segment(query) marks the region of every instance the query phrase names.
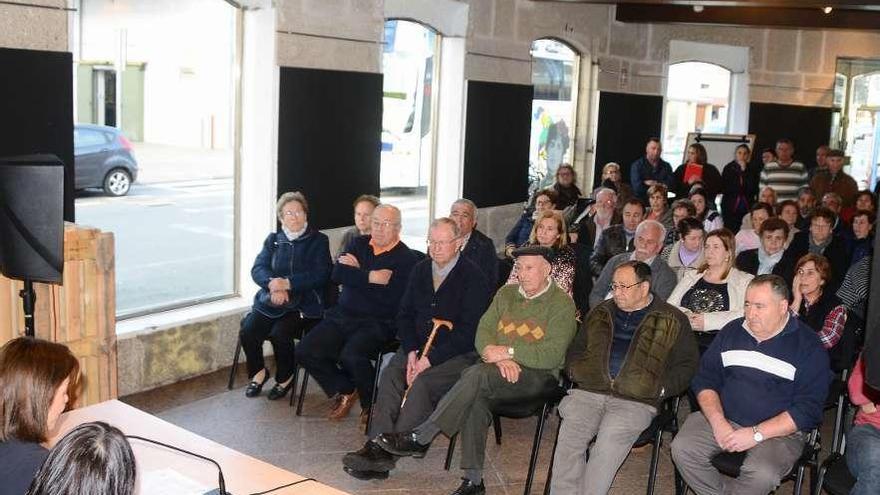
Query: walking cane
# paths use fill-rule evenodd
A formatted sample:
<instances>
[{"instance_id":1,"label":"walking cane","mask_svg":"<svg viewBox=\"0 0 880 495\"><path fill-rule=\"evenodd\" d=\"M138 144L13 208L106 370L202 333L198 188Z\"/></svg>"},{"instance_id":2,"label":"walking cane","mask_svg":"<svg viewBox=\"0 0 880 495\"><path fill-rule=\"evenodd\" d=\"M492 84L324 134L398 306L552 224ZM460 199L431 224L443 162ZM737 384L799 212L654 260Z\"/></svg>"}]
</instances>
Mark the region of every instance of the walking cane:
<instances>
[{"instance_id":1,"label":"walking cane","mask_svg":"<svg viewBox=\"0 0 880 495\"><path fill-rule=\"evenodd\" d=\"M438 330L441 326L447 326L450 332L453 328L453 323L447 320L435 318L432 318L433 326L432 330L421 352L420 357L424 357L427 356L431 349ZM400 407L403 408L406 402L410 387L408 387L404 393Z\"/></svg>"}]
</instances>

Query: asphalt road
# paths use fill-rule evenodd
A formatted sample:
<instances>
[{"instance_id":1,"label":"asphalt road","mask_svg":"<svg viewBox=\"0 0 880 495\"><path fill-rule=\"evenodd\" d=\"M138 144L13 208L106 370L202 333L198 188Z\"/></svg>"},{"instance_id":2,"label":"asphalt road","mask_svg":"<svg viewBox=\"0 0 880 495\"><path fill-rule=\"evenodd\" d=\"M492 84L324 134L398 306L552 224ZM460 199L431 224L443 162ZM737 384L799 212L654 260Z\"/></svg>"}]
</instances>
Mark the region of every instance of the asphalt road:
<instances>
[{"instance_id":1,"label":"asphalt road","mask_svg":"<svg viewBox=\"0 0 880 495\"><path fill-rule=\"evenodd\" d=\"M233 293L233 182L231 178L219 178L147 184L134 184L129 195L119 198L106 197L98 190L78 193L75 203L77 223L92 226L114 233L116 245L116 277L117 315L124 316L147 311L161 306L178 305L191 301L226 295ZM384 196L382 200L399 206L403 213L404 232L402 237L409 247L424 251L428 224L426 198L417 196Z\"/></svg>"},{"instance_id":2,"label":"asphalt road","mask_svg":"<svg viewBox=\"0 0 880 495\"><path fill-rule=\"evenodd\" d=\"M152 308L229 294L233 291L233 180L229 178L186 181L157 184L134 184L128 196L117 198L106 197L98 191L79 192L75 203L77 223L96 227L114 233L116 245L117 314L121 316Z\"/></svg>"}]
</instances>

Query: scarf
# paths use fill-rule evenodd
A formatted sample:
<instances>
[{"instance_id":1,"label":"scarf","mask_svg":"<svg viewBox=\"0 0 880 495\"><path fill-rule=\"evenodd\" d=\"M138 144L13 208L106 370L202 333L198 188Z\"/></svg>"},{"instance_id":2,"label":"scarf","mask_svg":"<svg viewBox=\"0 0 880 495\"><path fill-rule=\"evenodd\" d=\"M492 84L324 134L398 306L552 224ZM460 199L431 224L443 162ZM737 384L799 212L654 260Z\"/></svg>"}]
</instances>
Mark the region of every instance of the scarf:
<instances>
[{"instance_id":1,"label":"scarf","mask_svg":"<svg viewBox=\"0 0 880 495\"><path fill-rule=\"evenodd\" d=\"M693 251L688 250L683 243L679 243L679 258L683 266L688 267L698 258L701 253L700 249Z\"/></svg>"},{"instance_id":2,"label":"scarf","mask_svg":"<svg viewBox=\"0 0 880 495\"><path fill-rule=\"evenodd\" d=\"M757 274L758 275L770 274L775 266L781 259L784 254L785 250L781 250L773 255L768 255L762 247L758 247L758 256L759 264Z\"/></svg>"},{"instance_id":3,"label":"scarf","mask_svg":"<svg viewBox=\"0 0 880 495\"><path fill-rule=\"evenodd\" d=\"M818 255L822 255L825 250L833 239L833 235L828 237L825 242L819 244L815 244L811 235L809 238L809 252Z\"/></svg>"},{"instance_id":4,"label":"scarf","mask_svg":"<svg viewBox=\"0 0 880 495\"><path fill-rule=\"evenodd\" d=\"M284 233L288 240L288 241L292 241L296 239L304 234L308 227L307 221L301 230L295 232L288 229L282 225L282 229Z\"/></svg>"}]
</instances>

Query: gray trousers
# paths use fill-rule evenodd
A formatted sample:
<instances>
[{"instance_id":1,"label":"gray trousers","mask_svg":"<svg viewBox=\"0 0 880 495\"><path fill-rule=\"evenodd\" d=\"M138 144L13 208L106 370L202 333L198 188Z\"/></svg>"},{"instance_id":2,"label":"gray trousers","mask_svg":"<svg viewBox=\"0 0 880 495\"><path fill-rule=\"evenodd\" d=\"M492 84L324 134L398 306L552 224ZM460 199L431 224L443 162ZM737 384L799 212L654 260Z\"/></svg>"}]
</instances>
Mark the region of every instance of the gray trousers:
<instances>
[{"instance_id":1,"label":"gray trousers","mask_svg":"<svg viewBox=\"0 0 880 495\"><path fill-rule=\"evenodd\" d=\"M646 404L572 388L560 403L558 410L562 420L553 461L551 491L552 495L585 494L605 495L610 488L617 472L630 452L632 445L649 425L656 414L656 408ZM590 443L595 437L595 441L589 449L589 459L585 461L585 454Z\"/></svg>"},{"instance_id":2,"label":"gray trousers","mask_svg":"<svg viewBox=\"0 0 880 495\"><path fill-rule=\"evenodd\" d=\"M538 370L522 367L517 383L511 383L502 377L496 365L488 363L478 363L466 369L459 380L443 398L427 421L437 427L449 437L460 433L461 454L460 469L483 470L487 433L492 421L490 402L494 400L527 400L537 397L557 383L557 378L545 370Z\"/></svg>"},{"instance_id":3,"label":"gray trousers","mask_svg":"<svg viewBox=\"0 0 880 495\"><path fill-rule=\"evenodd\" d=\"M376 402L373 407L373 416L368 434L369 438L374 438L382 433L410 431L427 419L439 401L459 379L463 370L472 365L480 359L476 351L454 357L436 366L432 366L418 375L411 388L404 407L400 408L406 385L407 353L401 349L391 359L382 372L378 389Z\"/></svg>"},{"instance_id":4,"label":"gray trousers","mask_svg":"<svg viewBox=\"0 0 880 495\"><path fill-rule=\"evenodd\" d=\"M699 495L764 495L774 490L789 471L802 453L806 436L800 431L784 437L778 437L765 440L749 450L738 478L731 478L721 474L710 463L711 458L722 450L716 441L711 427L702 412L696 412L689 415L671 445L671 451L674 462L686 483ZM735 428L739 426L731 423Z\"/></svg>"}]
</instances>

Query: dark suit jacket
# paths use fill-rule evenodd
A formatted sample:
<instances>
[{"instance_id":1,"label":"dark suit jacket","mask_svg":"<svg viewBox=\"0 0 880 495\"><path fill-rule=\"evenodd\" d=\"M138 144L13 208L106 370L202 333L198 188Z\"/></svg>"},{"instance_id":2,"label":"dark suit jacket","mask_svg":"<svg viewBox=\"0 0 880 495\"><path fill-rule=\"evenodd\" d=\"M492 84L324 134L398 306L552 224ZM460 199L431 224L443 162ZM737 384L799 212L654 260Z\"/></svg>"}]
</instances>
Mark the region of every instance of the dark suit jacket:
<instances>
[{"instance_id":1,"label":"dark suit jacket","mask_svg":"<svg viewBox=\"0 0 880 495\"><path fill-rule=\"evenodd\" d=\"M633 240L627 241L623 224L609 226L603 232L590 259L591 271L596 278L600 275L605 264L614 256L634 249Z\"/></svg>"},{"instance_id":2,"label":"dark suit jacket","mask_svg":"<svg viewBox=\"0 0 880 495\"><path fill-rule=\"evenodd\" d=\"M477 229L473 230L467 243L462 251L462 255L474 263L486 277L488 286L493 294L499 284L498 269L499 260L492 240Z\"/></svg>"}]
</instances>

